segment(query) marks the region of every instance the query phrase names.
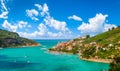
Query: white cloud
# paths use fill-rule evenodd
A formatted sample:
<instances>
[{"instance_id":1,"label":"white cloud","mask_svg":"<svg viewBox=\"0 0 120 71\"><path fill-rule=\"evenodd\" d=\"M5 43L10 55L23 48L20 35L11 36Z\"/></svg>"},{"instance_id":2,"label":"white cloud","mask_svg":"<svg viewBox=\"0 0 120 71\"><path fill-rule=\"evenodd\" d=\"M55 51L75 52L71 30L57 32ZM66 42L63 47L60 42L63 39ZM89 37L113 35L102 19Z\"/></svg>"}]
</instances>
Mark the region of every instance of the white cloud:
<instances>
[{"instance_id":1,"label":"white cloud","mask_svg":"<svg viewBox=\"0 0 120 71\"><path fill-rule=\"evenodd\" d=\"M72 19L78 21L82 21L82 18L75 15L71 16L69 16L68 19Z\"/></svg>"},{"instance_id":2,"label":"white cloud","mask_svg":"<svg viewBox=\"0 0 120 71\"><path fill-rule=\"evenodd\" d=\"M33 20L37 20L35 21L39 20L39 19L35 17L39 15L39 12L37 10L33 9L30 10L26 10L27 16L31 18Z\"/></svg>"},{"instance_id":3,"label":"white cloud","mask_svg":"<svg viewBox=\"0 0 120 71\"><path fill-rule=\"evenodd\" d=\"M0 17L0 18L7 19L9 17L7 16L9 12L8 11L6 6L5 5L4 0L0 0L1 4L2 9L1 7L2 14L1 12Z\"/></svg>"},{"instance_id":4,"label":"white cloud","mask_svg":"<svg viewBox=\"0 0 120 71\"><path fill-rule=\"evenodd\" d=\"M30 38L44 38L42 37L46 38L50 38L48 37L53 38L59 38L63 37L63 33L61 32L55 33L51 32L47 31L49 32L44 31L44 32L39 31L35 31L32 33L22 32L18 32L19 35L23 37Z\"/></svg>"},{"instance_id":5,"label":"white cloud","mask_svg":"<svg viewBox=\"0 0 120 71\"><path fill-rule=\"evenodd\" d=\"M48 30L47 26L42 23L40 23L38 27L38 30L31 33L23 32L18 32L19 35L23 37L30 38L44 38L42 37L46 38L50 38L48 37L53 38L57 38L55 37L60 38L62 37L62 38L66 36L67 34L62 33L64 32L54 32L54 33ZM69 37L68 35L67 37Z\"/></svg>"},{"instance_id":6,"label":"white cloud","mask_svg":"<svg viewBox=\"0 0 120 71\"><path fill-rule=\"evenodd\" d=\"M42 23L40 25L39 23L38 30L39 28L39 33L37 33L41 36L45 36L47 34L48 30L46 26Z\"/></svg>"},{"instance_id":7,"label":"white cloud","mask_svg":"<svg viewBox=\"0 0 120 71\"><path fill-rule=\"evenodd\" d=\"M3 11L1 15L0 13L0 18L7 19L8 18L7 14L8 16L8 12L6 10L4 13Z\"/></svg>"},{"instance_id":8,"label":"white cloud","mask_svg":"<svg viewBox=\"0 0 120 71\"><path fill-rule=\"evenodd\" d=\"M65 32L70 30L66 27L66 22L62 21L55 20L53 17L47 16L44 20L45 24L49 26L54 28L55 29L59 31L62 31Z\"/></svg>"},{"instance_id":9,"label":"white cloud","mask_svg":"<svg viewBox=\"0 0 120 71\"><path fill-rule=\"evenodd\" d=\"M46 3L44 3L43 6L38 4L35 4L36 8L37 6L39 10L42 17L46 15L49 15L49 11L48 13L49 9Z\"/></svg>"},{"instance_id":10,"label":"white cloud","mask_svg":"<svg viewBox=\"0 0 120 71\"><path fill-rule=\"evenodd\" d=\"M18 27L15 25L13 25L6 20L5 20L3 24L2 23L2 27L3 27L9 30L9 31L16 32L16 31Z\"/></svg>"},{"instance_id":11,"label":"white cloud","mask_svg":"<svg viewBox=\"0 0 120 71\"><path fill-rule=\"evenodd\" d=\"M18 29L24 29L31 28L31 25L29 24L27 23L29 22L21 21L16 22L18 23L12 24L10 23L6 20L5 20L2 25L2 27L8 29L8 30L13 32L17 32Z\"/></svg>"},{"instance_id":12,"label":"white cloud","mask_svg":"<svg viewBox=\"0 0 120 71\"><path fill-rule=\"evenodd\" d=\"M17 32L21 37L30 38L36 37L36 33L38 33L36 31L33 33L21 32Z\"/></svg>"},{"instance_id":13,"label":"white cloud","mask_svg":"<svg viewBox=\"0 0 120 71\"><path fill-rule=\"evenodd\" d=\"M108 31L108 30L113 28L114 26L116 29L117 26L113 24L105 24L104 27L104 31Z\"/></svg>"},{"instance_id":14,"label":"white cloud","mask_svg":"<svg viewBox=\"0 0 120 71\"><path fill-rule=\"evenodd\" d=\"M83 22L78 28L79 31L80 29L81 33L85 34L89 34L93 35L96 34L107 31L107 29L113 27L113 26L116 27L116 26L112 24L108 24L105 22L107 17L108 17L108 15L104 15L100 13L98 14L96 14L96 16L92 18L89 19L89 23L85 23Z\"/></svg>"},{"instance_id":15,"label":"white cloud","mask_svg":"<svg viewBox=\"0 0 120 71\"><path fill-rule=\"evenodd\" d=\"M48 30L46 26L42 23L40 23L38 27L38 31L34 31L33 33L22 32L18 32L20 36L23 36L28 38L29 36L29 38L38 37L43 37L48 36L47 31L48 33Z\"/></svg>"},{"instance_id":16,"label":"white cloud","mask_svg":"<svg viewBox=\"0 0 120 71\"><path fill-rule=\"evenodd\" d=\"M18 27L21 28L21 29L26 27L28 23L29 22L19 21L18 23Z\"/></svg>"},{"instance_id":17,"label":"white cloud","mask_svg":"<svg viewBox=\"0 0 120 71\"><path fill-rule=\"evenodd\" d=\"M49 10L47 4L45 3L42 8L41 16L42 15L43 17L46 13L47 15Z\"/></svg>"},{"instance_id":18,"label":"white cloud","mask_svg":"<svg viewBox=\"0 0 120 71\"><path fill-rule=\"evenodd\" d=\"M68 34L72 33L71 32L67 27L67 26L66 22L57 20L50 16L49 9L46 3L42 4L44 5L36 4L33 5L39 8L38 9L38 10L33 9L29 10L26 10L27 15L32 18L35 17L35 18L38 17L43 17L44 18L43 21L44 22L42 22L38 25L37 30L31 33L23 32L18 32L20 36L26 37L29 38L27 37L32 38L41 38L41 37L45 38L54 37L52 38L57 37L57 38L60 37L67 36L68 37L67 33ZM30 25L29 27L31 27ZM51 30L52 28L52 32Z\"/></svg>"},{"instance_id":19,"label":"white cloud","mask_svg":"<svg viewBox=\"0 0 120 71\"><path fill-rule=\"evenodd\" d=\"M5 5L4 0L0 0L2 6L1 6L4 11L7 11L7 7Z\"/></svg>"},{"instance_id":20,"label":"white cloud","mask_svg":"<svg viewBox=\"0 0 120 71\"><path fill-rule=\"evenodd\" d=\"M28 27L29 28L33 27L29 24Z\"/></svg>"},{"instance_id":21,"label":"white cloud","mask_svg":"<svg viewBox=\"0 0 120 71\"><path fill-rule=\"evenodd\" d=\"M48 35L51 37L62 37L63 35L63 33L61 32L56 33L50 32L48 32Z\"/></svg>"},{"instance_id":22,"label":"white cloud","mask_svg":"<svg viewBox=\"0 0 120 71\"><path fill-rule=\"evenodd\" d=\"M42 10L42 6L38 4L35 4L36 8L37 6L39 10Z\"/></svg>"}]
</instances>

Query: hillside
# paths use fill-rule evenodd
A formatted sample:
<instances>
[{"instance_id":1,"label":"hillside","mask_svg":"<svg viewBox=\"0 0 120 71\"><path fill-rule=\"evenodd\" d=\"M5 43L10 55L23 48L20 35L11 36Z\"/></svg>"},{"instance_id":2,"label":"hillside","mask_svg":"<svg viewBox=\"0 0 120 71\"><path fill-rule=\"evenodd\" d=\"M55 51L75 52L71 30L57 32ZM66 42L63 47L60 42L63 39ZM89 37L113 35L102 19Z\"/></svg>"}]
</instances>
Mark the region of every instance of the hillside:
<instances>
[{"instance_id":1,"label":"hillside","mask_svg":"<svg viewBox=\"0 0 120 71\"><path fill-rule=\"evenodd\" d=\"M14 47L27 46L38 46L40 45L36 42L32 40L26 38L20 37L17 33L13 32L11 32L4 30L0 29L0 47L4 48L7 47Z\"/></svg>"},{"instance_id":2,"label":"hillside","mask_svg":"<svg viewBox=\"0 0 120 71\"><path fill-rule=\"evenodd\" d=\"M96 61L98 60L98 62L104 62L104 61L108 63L109 62L111 62L114 57L119 56L120 56L120 27L117 27L117 28L109 30L109 31L102 33L92 37L87 36L89 35L85 36L71 40L67 42L61 42L57 44L54 48L49 49L50 51L65 52L69 53L78 54L81 56L79 57L85 60Z\"/></svg>"}]
</instances>

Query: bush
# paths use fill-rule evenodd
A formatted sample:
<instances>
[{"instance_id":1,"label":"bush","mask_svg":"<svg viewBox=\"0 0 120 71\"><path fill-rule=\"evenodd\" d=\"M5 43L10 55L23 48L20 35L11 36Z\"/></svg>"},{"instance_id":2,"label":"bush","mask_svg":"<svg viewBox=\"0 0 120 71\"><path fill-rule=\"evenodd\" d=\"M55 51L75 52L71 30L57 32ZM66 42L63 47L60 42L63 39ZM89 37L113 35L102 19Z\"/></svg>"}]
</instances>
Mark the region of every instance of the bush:
<instances>
[{"instance_id":1,"label":"bush","mask_svg":"<svg viewBox=\"0 0 120 71\"><path fill-rule=\"evenodd\" d=\"M110 65L111 69L110 67L109 71L119 71L120 69L120 55L119 57L115 57L114 60Z\"/></svg>"}]
</instances>

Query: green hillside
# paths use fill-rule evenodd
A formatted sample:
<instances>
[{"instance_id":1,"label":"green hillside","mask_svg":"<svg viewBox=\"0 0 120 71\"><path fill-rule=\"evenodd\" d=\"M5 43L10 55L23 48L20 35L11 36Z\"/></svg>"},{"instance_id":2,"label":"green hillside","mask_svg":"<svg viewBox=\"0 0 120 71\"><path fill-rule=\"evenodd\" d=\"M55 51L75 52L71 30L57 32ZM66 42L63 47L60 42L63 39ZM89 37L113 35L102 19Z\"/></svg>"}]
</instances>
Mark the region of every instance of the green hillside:
<instances>
[{"instance_id":1,"label":"green hillside","mask_svg":"<svg viewBox=\"0 0 120 71\"><path fill-rule=\"evenodd\" d=\"M14 47L27 46L35 46L40 45L38 43L32 40L21 37L16 33L15 32L11 32L4 30L0 29L0 47L4 48L7 47Z\"/></svg>"},{"instance_id":2,"label":"green hillside","mask_svg":"<svg viewBox=\"0 0 120 71\"><path fill-rule=\"evenodd\" d=\"M89 43L94 41L103 45L104 46L109 45L107 44L112 44L116 45L117 42L120 41L120 27L117 28L112 30L110 30L106 32L95 36L96 37L92 37L90 38L85 40L85 43Z\"/></svg>"},{"instance_id":3,"label":"green hillside","mask_svg":"<svg viewBox=\"0 0 120 71\"><path fill-rule=\"evenodd\" d=\"M93 42L97 43L95 44L97 45L94 45L88 48L85 48L84 52L83 50L82 53L83 51L83 56L88 57L90 56L93 57L97 56L99 58L104 58L109 59L110 57L110 59L115 57L116 56L120 56L120 51L119 53L120 49L120 27L118 27L118 28L110 30L106 32L95 36L87 39L82 43L85 44L89 44ZM90 52L90 49L94 49L92 50Z\"/></svg>"},{"instance_id":4,"label":"green hillside","mask_svg":"<svg viewBox=\"0 0 120 71\"><path fill-rule=\"evenodd\" d=\"M111 63L110 66L111 67L110 71L119 71L120 69L120 27L116 27L118 28L112 28L112 29L108 31L97 35L92 37L89 37L89 35L78 38L65 42L61 42L57 44L54 48L49 49L49 51L65 52L69 53L76 54L80 55L80 58L84 60L94 61L101 62Z\"/></svg>"},{"instance_id":5,"label":"green hillside","mask_svg":"<svg viewBox=\"0 0 120 71\"><path fill-rule=\"evenodd\" d=\"M59 51L71 53L75 54L79 54L82 56L80 57L87 58L95 58L108 59L112 59L116 56L120 56L120 27L116 27L118 28L114 28L108 31L97 35L92 37L87 36L89 35L85 36L71 40L67 42L59 43L53 48L49 50L53 51Z\"/></svg>"}]
</instances>

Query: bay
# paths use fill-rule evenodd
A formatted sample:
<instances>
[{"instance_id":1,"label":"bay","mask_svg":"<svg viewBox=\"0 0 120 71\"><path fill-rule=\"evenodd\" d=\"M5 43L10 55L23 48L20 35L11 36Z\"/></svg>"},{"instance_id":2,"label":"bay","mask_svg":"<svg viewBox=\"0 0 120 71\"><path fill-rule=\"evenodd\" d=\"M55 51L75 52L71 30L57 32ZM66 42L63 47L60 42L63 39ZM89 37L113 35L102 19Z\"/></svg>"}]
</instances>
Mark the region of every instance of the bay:
<instances>
[{"instance_id":1,"label":"bay","mask_svg":"<svg viewBox=\"0 0 120 71\"><path fill-rule=\"evenodd\" d=\"M81 60L77 55L65 54L53 54L48 52L48 49L51 48L57 44L59 42L66 41L68 40L34 40L41 44L42 45L38 47L38 46L31 47L15 48L8 48L0 49L0 71L99 71L108 70L109 68L109 64L104 63L92 62Z\"/></svg>"}]
</instances>

